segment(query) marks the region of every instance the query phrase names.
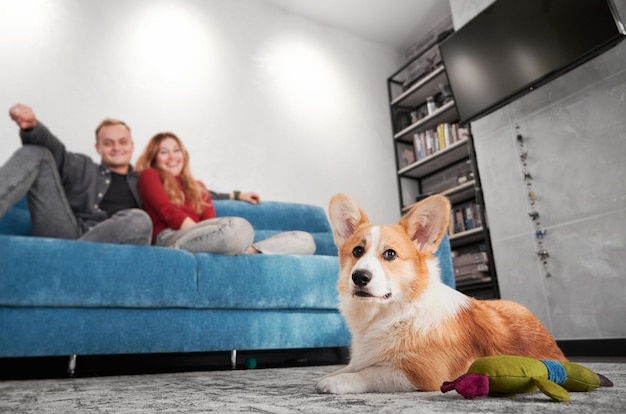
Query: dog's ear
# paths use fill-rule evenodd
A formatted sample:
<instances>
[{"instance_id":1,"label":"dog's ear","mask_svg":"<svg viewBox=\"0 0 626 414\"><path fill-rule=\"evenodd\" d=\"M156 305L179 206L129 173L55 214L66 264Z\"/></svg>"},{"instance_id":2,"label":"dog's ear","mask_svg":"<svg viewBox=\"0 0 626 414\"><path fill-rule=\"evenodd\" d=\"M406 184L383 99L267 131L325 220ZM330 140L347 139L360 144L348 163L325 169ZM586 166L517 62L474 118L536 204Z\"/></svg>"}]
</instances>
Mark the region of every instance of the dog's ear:
<instances>
[{"instance_id":1,"label":"dog's ear","mask_svg":"<svg viewBox=\"0 0 626 414\"><path fill-rule=\"evenodd\" d=\"M435 195L417 203L412 207L406 215L402 217L399 223L405 230L407 234L414 243L417 249L424 253L431 254L436 251L445 233L448 229L451 207L447 198L439 195Z\"/></svg>"},{"instance_id":2,"label":"dog's ear","mask_svg":"<svg viewBox=\"0 0 626 414\"><path fill-rule=\"evenodd\" d=\"M329 216L333 230L335 244L340 248L345 242L356 230L360 225L369 223L368 217L354 201L344 194L338 194L331 198L329 206Z\"/></svg>"}]
</instances>

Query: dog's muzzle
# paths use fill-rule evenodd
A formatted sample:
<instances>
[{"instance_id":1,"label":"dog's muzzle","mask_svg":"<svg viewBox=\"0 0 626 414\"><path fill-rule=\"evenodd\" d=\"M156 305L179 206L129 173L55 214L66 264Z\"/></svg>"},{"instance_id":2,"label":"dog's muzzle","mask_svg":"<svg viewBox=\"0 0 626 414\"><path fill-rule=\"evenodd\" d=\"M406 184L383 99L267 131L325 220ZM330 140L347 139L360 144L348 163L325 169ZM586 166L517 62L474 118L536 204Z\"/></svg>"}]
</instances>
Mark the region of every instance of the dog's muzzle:
<instances>
[{"instance_id":1,"label":"dog's muzzle","mask_svg":"<svg viewBox=\"0 0 626 414\"><path fill-rule=\"evenodd\" d=\"M358 269L353 271L351 278L355 286L353 290L353 296L358 298L365 299L381 301L385 301L391 298L392 294L388 292L381 296L375 295L368 286L373 277L372 273L369 270Z\"/></svg>"}]
</instances>

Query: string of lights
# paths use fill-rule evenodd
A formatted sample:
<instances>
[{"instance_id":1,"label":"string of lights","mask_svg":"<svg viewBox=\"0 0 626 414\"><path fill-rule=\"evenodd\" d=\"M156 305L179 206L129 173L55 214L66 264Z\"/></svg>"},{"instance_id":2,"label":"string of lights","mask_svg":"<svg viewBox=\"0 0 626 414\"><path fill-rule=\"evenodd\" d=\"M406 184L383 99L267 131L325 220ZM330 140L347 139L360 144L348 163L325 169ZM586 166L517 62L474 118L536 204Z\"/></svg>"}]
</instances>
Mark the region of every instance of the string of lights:
<instances>
[{"instance_id":1,"label":"string of lights","mask_svg":"<svg viewBox=\"0 0 626 414\"><path fill-rule=\"evenodd\" d=\"M546 277L550 277L549 266L548 260L550 255L544 244L544 240L548 231L542 228L540 215L537 209L537 196L533 188L533 177L528 168L528 151L525 145L523 136L519 130L519 126L516 126L516 137L519 153L523 177L527 188L527 194L530 210L528 214L534 225L535 229L536 254L544 269Z\"/></svg>"}]
</instances>

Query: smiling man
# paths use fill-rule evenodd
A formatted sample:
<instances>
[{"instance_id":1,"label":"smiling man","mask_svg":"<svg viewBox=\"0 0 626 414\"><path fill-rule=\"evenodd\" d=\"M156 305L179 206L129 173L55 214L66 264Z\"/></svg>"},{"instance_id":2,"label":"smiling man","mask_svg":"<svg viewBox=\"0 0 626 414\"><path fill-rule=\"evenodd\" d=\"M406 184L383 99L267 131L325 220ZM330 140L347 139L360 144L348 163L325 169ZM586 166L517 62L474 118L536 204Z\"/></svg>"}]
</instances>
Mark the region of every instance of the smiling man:
<instances>
[{"instance_id":1,"label":"smiling man","mask_svg":"<svg viewBox=\"0 0 626 414\"><path fill-rule=\"evenodd\" d=\"M27 194L34 236L126 244L151 244L152 225L149 217L141 208L141 202L137 187L138 178L130 162L134 148L130 128L122 121L107 118L97 127L95 148L101 158L101 163L97 164L88 156L67 151L63 143L38 120L30 107L18 103L10 108L9 114L19 127L23 145L0 169L0 216Z\"/></svg>"}]
</instances>

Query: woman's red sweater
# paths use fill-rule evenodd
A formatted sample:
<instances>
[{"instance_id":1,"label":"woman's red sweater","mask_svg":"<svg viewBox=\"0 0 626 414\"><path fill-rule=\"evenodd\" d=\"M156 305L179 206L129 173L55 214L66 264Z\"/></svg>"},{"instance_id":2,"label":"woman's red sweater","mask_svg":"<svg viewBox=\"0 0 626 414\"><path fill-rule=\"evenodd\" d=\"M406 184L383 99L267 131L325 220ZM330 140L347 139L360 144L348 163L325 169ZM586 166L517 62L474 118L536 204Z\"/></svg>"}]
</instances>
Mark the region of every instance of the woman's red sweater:
<instances>
[{"instance_id":1,"label":"woman's red sweater","mask_svg":"<svg viewBox=\"0 0 626 414\"><path fill-rule=\"evenodd\" d=\"M138 186L142 201L143 208L150 217L153 223L153 242L163 230L169 228L175 230L179 230L184 220L188 217L196 222L217 217L215 212L209 192L207 190L204 201L208 203L208 205L199 216L193 209L187 199L183 206L179 207L172 203L165 191L159 172L155 169L151 168L147 168L140 174L139 179ZM177 183L181 186L180 177L176 177ZM206 191L206 188L202 182L198 182Z\"/></svg>"}]
</instances>

